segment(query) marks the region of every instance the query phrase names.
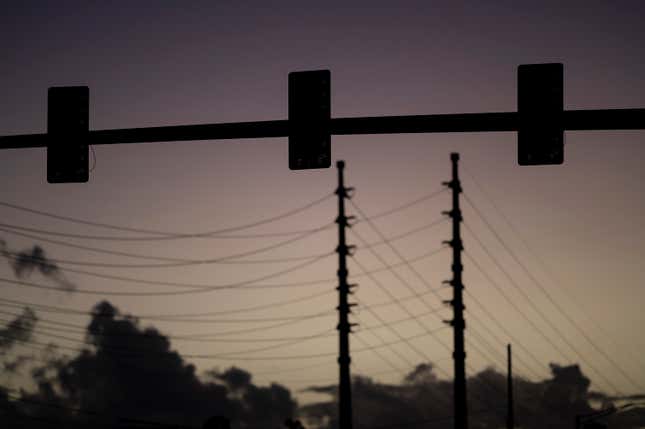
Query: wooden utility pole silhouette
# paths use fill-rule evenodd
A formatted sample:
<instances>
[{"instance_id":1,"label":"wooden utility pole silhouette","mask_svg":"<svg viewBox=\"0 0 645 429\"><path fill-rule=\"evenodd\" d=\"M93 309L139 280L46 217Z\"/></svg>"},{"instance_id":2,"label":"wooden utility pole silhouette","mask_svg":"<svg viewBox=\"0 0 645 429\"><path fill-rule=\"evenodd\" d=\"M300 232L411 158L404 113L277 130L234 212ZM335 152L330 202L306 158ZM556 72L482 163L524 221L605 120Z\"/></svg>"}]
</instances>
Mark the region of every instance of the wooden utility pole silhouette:
<instances>
[{"instance_id":1,"label":"wooden utility pole silhouette","mask_svg":"<svg viewBox=\"0 0 645 429\"><path fill-rule=\"evenodd\" d=\"M337 162L338 176L338 187L336 191L338 198L338 215L337 219L339 239L337 250L339 258L338 278L339 304L337 308L339 313L339 322L337 328L339 332L339 425L340 429L352 429L352 409L351 390L349 336L352 325L349 321L349 314L354 303L348 303L348 296L355 285L350 285L347 280L348 274L346 259L354 247L346 245L346 228L350 226L349 221L353 216L345 216L345 198L351 198L350 194L353 189L344 187L344 170L345 164L342 160Z\"/></svg>"},{"instance_id":2,"label":"wooden utility pole silhouette","mask_svg":"<svg viewBox=\"0 0 645 429\"><path fill-rule=\"evenodd\" d=\"M465 322L463 316L464 305L463 300L463 291L462 274L463 268L461 254L463 247L460 232L460 225L462 218L459 202L459 195L462 191L458 174L458 167L459 153L451 153L452 171L452 180L442 184L452 189L452 210L444 213L452 218L452 228L453 236L451 240L445 242L453 248L453 262L452 266L453 278L447 282L453 286L453 299L446 302L453 307L453 319L445 322L453 326L454 349L453 353L454 367L454 429L468 429L466 384L465 367L465 360L466 356L464 342Z\"/></svg>"},{"instance_id":3,"label":"wooden utility pole silhouette","mask_svg":"<svg viewBox=\"0 0 645 429\"><path fill-rule=\"evenodd\" d=\"M507 429L513 429L515 425L514 416L514 402L513 393L512 370L512 363L511 344L508 344L507 347L507 408L508 406L507 415Z\"/></svg>"}]
</instances>

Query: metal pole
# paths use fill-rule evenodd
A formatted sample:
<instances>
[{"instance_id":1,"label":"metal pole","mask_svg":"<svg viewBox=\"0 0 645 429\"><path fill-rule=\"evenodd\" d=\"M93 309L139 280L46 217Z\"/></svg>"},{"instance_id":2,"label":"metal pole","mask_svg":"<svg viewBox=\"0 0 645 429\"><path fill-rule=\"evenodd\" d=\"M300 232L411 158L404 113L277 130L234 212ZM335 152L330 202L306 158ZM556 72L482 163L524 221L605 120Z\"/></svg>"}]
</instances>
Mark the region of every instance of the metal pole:
<instances>
[{"instance_id":1,"label":"metal pole","mask_svg":"<svg viewBox=\"0 0 645 429\"><path fill-rule=\"evenodd\" d=\"M337 135L420 133L477 132L510 132L518 130L519 117L517 112L493 112L483 113L366 117L334 118L330 120L330 134ZM290 131L289 120L272 120L268 121L185 125L105 130L90 130L88 136L88 145L108 144L233 139L288 137ZM572 110L563 112L563 130L612 130L645 129L645 109ZM47 147L47 134L27 134L21 135L0 136L0 149Z\"/></svg>"},{"instance_id":2,"label":"metal pole","mask_svg":"<svg viewBox=\"0 0 645 429\"><path fill-rule=\"evenodd\" d=\"M453 236L452 240L447 242L453 248L453 262L452 266L453 278L450 282L453 288L453 299L448 302L453 308L453 320L448 322L453 328L454 349L453 353L454 367L454 429L468 429L465 363L466 356L464 342L465 322L463 316L463 311L465 307L463 303L463 289L462 274L463 268L461 254L463 247L460 232L460 225L462 218L459 202L459 195L462 191L458 174L458 167L459 153L451 153L452 169L452 181L442 183L452 189L452 200L453 206L451 212L443 212L452 218Z\"/></svg>"},{"instance_id":3,"label":"metal pole","mask_svg":"<svg viewBox=\"0 0 645 429\"><path fill-rule=\"evenodd\" d=\"M338 187L336 191L338 198L338 217L335 221L338 225L339 243L336 250L339 257L338 279L339 303L337 308L339 313L339 322L337 328L339 332L339 355L338 359L339 367L339 429L352 429L352 408L350 366L351 359L349 348L349 336L352 324L348 320L352 304L348 303L348 296L351 292L350 289L354 286L347 283L348 272L346 258L351 251L353 247L346 244L346 229L349 225L348 221L351 217L345 216L345 199L350 198L349 193L353 188L345 188L343 174L345 165L344 161L337 161L338 175Z\"/></svg>"}]
</instances>

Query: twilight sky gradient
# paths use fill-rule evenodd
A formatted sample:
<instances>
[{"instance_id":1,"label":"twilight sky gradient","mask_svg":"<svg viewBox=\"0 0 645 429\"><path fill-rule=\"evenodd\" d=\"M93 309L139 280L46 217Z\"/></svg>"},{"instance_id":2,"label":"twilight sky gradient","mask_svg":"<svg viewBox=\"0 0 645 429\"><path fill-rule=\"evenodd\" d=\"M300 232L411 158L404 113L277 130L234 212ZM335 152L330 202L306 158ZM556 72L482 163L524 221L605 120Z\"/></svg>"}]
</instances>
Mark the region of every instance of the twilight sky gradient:
<instances>
[{"instance_id":1,"label":"twilight sky gradient","mask_svg":"<svg viewBox=\"0 0 645 429\"><path fill-rule=\"evenodd\" d=\"M522 63L564 62L566 109L645 107L644 12L642 1L498 2L382 1L355 2L117 2L11 2L0 17L0 135L46 131L46 88L59 85L90 86L90 129L280 119L287 117L287 76L290 71L327 68L332 72L332 117L502 111L516 111L516 67ZM645 392L644 336L645 269L644 132L567 132L564 166L517 167L515 133L406 135L333 137L332 158L346 160L346 184L356 187L355 203L368 214L382 212L439 189L450 174L449 152L460 151L465 192L549 293L632 380L627 379L586 341L529 279L465 202L464 220L585 360L581 358L546 324L490 260L468 231L464 232L465 248L517 305L566 354L564 358L529 325L466 258L465 287L543 364L540 368L518 346L517 372L530 378L548 375L548 362L580 362L594 389L615 393L589 363L622 393ZM47 185L45 149L0 151L0 201L63 215L125 226L184 232L213 230L259 220L303 205L334 190L337 170L289 171L286 139L96 146L96 166L88 184ZM313 334L336 326L334 283L293 288L222 291L191 296L129 297L72 294L1 284L0 298L87 310L104 297L132 315L228 311L330 290L329 294L295 305L216 318L273 318L330 310L330 316L238 338L284 337ZM295 390L314 383L335 382L337 371L335 356L301 360L243 361L232 359L195 359L199 370L236 364L250 370L258 384L278 381ZM246 280L287 268L292 263L212 265L174 268L74 268L103 273L156 280L219 284ZM265 246L282 239L266 238L255 240L189 240L143 243L61 240L118 251L179 258L213 258ZM506 343L508 339L467 295L468 360L473 372L492 364L502 370L504 347L468 316L472 312ZM280 356L336 352L335 335L275 350L243 354L264 344L172 342L181 353ZM394 236L437 219L450 203L447 193L376 222L387 236ZM2 232L1 236L14 251L41 244L52 259L110 263L147 262L68 248ZM109 235L116 232L49 219L0 206L2 223L74 233ZM335 200L329 199L313 210L247 232L291 231L321 226L335 220ZM336 231L331 229L289 246L252 257L262 259L324 253L335 249ZM448 222L393 243L409 259L433 249L449 237ZM142 321L174 335L222 332L263 324ZM66 273L80 289L119 291L169 291L177 288L135 285ZM400 379L376 354L354 352L352 370L392 383ZM433 288L450 277L449 251L413 264ZM333 256L298 272L263 283L293 282L334 278L336 260ZM412 340L441 368L452 373L450 353L428 336ZM356 295L364 303L382 303L390 298L365 276ZM375 275L399 299L410 294L392 274ZM37 312L41 318L84 326L88 317ZM383 266L367 249L358 249L355 259L372 270ZM404 318L405 313L395 305L374 309L388 321ZM412 320L395 326L406 338L422 332ZM417 364L424 359L403 343L392 346ZM431 330L450 314L447 309L422 321ZM419 292L425 287L404 267L397 271ZM399 261L392 251L382 245L373 249L393 265ZM359 224L356 231L371 242L379 239L367 224ZM379 323L361 308L354 320L368 326ZM381 352L408 372L409 366L387 347ZM473 329L498 349L489 354L473 334ZM520 239L493 208L491 201L512 221ZM406 306L416 315L428 310L413 299ZM526 241L553 275L548 275L522 241ZM379 339L361 330L356 335L372 345ZM0 277L13 278L11 267L2 261ZM29 281L56 287L35 273ZM450 330L444 329L436 335L450 344ZM432 309L441 303L429 294L425 300ZM387 329L379 332L386 341L397 340ZM18 386L21 380L2 378L2 383ZM299 371L287 370L320 363L318 367ZM359 267L350 261L350 274L359 274ZM298 394L302 402L316 397L311 394ZM359 244L358 238L350 233L349 242Z\"/></svg>"}]
</instances>

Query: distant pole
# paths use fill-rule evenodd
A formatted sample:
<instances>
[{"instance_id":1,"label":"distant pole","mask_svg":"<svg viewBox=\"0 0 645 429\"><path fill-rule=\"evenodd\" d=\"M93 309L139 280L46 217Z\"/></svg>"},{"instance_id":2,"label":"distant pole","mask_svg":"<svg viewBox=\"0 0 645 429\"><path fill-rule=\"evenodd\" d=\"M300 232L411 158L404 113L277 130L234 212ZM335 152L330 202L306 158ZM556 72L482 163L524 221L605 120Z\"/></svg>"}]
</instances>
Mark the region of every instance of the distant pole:
<instances>
[{"instance_id":1,"label":"distant pole","mask_svg":"<svg viewBox=\"0 0 645 429\"><path fill-rule=\"evenodd\" d=\"M338 187L336 191L338 198L338 217L335 221L338 225L339 243L336 250L339 257L338 279L339 303L337 308L339 313L339 322L337 328L339 332L339 355L338 359L339 367L339 429L352 429L352 408L350 367L349 336L352 324L348 321L352 304L348 303L348 296L351 292L352 285L347 282L348 273L346 259L353 247L346 244L346 229L349 225L348 221L351 217L345 216L345 199L350 197L349 193L354 189L345 187L343 174L345 165L344 161L337 161L338 175Z\"/></svg>"},{"instance_id":2,"label":"distant pole","mask_svg":"<svg viewBox=\"0 0 645 429\"><path fill-rule=\"evenodd\" d=\"M453 286L453 299L447 302L453 307L453 320L447 322L453 327L454 349L453 353L454 367L454 429L468 429L465 365L466 356L464 342L465 322L463 316L464 305L463 300L463 291L462 274L463 268L461 254L463 247L460 232L460 225L462 218L459 202L459 195L462 191L458 174L459 153L451 153L452 171L452 181L442 183L452 189L452 210L444 213L452 217L453 235L452 240L447 242L453 249L453 262L452 266L453 278L449 283Z\"/></svg>"},{"instance_id":3,"label":"distant pole","mask_svg":"<svg viewBox=\"0 0 645 429\"><path fill-rule=\"evenodd\" d=\"M514 407L513 394L512 371L512 357L511 344L507 344L507 396L508 402L507 429L513 429L515 425L514 420Z\"/></svg>"}]
</instances>

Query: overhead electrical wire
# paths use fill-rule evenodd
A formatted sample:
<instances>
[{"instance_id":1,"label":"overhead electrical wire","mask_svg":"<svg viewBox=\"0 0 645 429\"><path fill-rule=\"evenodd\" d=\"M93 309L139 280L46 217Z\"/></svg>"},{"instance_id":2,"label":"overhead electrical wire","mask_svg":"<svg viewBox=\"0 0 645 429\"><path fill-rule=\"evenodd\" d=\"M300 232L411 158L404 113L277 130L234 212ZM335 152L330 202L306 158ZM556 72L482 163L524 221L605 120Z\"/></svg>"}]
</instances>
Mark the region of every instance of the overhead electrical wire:
<instances>
[{"instance_id":1,"label":"overhead electrical wire","mask_svg":"<svg viewBox=\"0 0 645 429\"><path fill-rule=\"evenodd\" d=\"M403 261L407 260L398 250L387 238L380 230L365 214L356 203L353 199L349 199L350 203L363 218L365 218L370 226L392 251L397 257ZM405 264L410 270L427 288L430 288L425 279L414 266L408 263ZM399 279L401 283L409 289L413 289L405 279L403 279L396 271L392 270L390 271ZM379 259L384 264L383 258L371 249L369 249L371 253ZM437 338L435 339L445 348L450 350L448 346ZM365 241L358 235L356 231L352 230L353 234L357 236L361 242ZM420 302L427 306L426 302L420 299ZM441 297L435 292L434 294L441 299Z\"/></svg>"},{"instance_id":2,"label":"overhead electrical wire","mask_svg":"<svg viewBox=\"0 0 645 429\"><path fill-rule=\"evenodd\" d=\"M161 334L165 337L174 340L182 340L198 342L227 342L231 343L260 342L271 342L284 341L308 338L308 336L304 336L281 338L225 339L220 337L235 334L262 331L278 326L282 327L295 324L302 321L327 316L331 316L336 313L331 311L329 312L322 312L293 318L289 318L286 322L247 329L206 334L188 335L173 335ZM44 318L38 316L38 324L46 323L63 327L65 328L54 328L44 327L47 329L52 329L56 332L82 333L87 335L88 331L87 326L83 326ZM412 320L416 317L423 317L441 309L438 309L420 314L413 317L406 317L385 323L370 325L365 325L360 331L370 331L387 326L391 326ZM148 336L155 337L159 335L155 332L148 334L144 332L134 333L109 333L91 332L92 335L111 337L144 337ZM15 318L21 315L0 310L0 314L4 314ZM370 305L365 307L370 309L386 303L379 303L381 304ZM12 320L0 319L0 322L8 323ZM41 311L37 307L36 310ZM0 306L7 304L0 304Z\"/></svg>"},{"instance_id":3,"label":"overhead electrical wire","mask_svg":"<svg viewBox=\"0 0 645 429\"><path fill-rule=\"evenodd\" d=\"M427 200L431 199L440 195L447 191L443 186L442 188L403 204L387 210L369 216L363 215L356 220L357 223L369 220L372 220L388 216L394 213L399 212Z\"/></svg>"},{"instance_id":4,"label":"overhead electrical wire","mask_svg":"<svg viewBox=\"0 0 645 429\"><path fill-rule=\"evenodd\" d=\"M186 266L193 265L216 264L226 263L236 259L261 253L279 248L304 239L318 232L332 228L333 222L322 226L314 230L283 241L262 247L217 258L213 258L200 260L177 260L173 262L169 262L156 264L132 264L91 262L64 260L52 258L47 258L47 261L54 264L89 266L109 268L162 268ZM22 257L19 253L5 251L5 256L12 259L18 259ZM259 263L268 263L283 262L293 260L292 258L282 259L278 259L280 258L267 261L260 261ZM310 259L314 259L322 255L313 255ZM258 263L254 262L245 261L242 263Z\"/></svg>"},{"instance_id":5,"label":"overhead electrical wire","mask_svg":"<svg viewBox=\"0 0 645 429\"><path fill-rule=\"evenodd\" d=\"M309 260L286 269L258 277L254 279L226 284L209 286L200 288L195 288L190 290L172 291L160 292L162 291L150 292L126 292L104 291L96 291L85 289L75 288L72 292L83 294L121 296L167 296L190 295L213 292L217 290L232 289L251 289L253 284L294 272L300 269L310 265L334 254L334 252L330 252L322 257ZM69 293L69 291L34 283L4 278L0 278L0 282L34 288ZM163 282L158 282L157 284L163 284Z\"/></svg>"},{"instance_id":6,"label":"overhead electrical wire","mask_svg":"<svg viewBox=\"0 0 645 429\"><path fill-rule=\"evenodd\" d=\"M471 208L475 211L480 218L506 251L521 268L522 270L542 292L556 309L585 339L595 350L599 353L627 380L640 391L645 390L645 388L634 381L635 380L623 370L610 355L597 345L593 340L580 326L557 302L548 291L528 269L524 263L520 260L501 237L499 233L494 229L490 222L486 219L482 213L466 195L466 200ZM582 355L574 349L581 357ZM570 343L572 349L573 347Z\"/></svg>"},{"instance_id":7,"label":"overhead electrical wire","mask_svg":"<svg viewBox=\"0 0 645 429\"><path fill-rule=\"evenodd\" d=\"M273 356L243 356L235 355L235 353L250 353L254 351L252 350L228 353L208 354L197 354L183 353L179 355L184 359L227 360L240 360L244 361L263 360L289 360L312 359L336 355L338 352L330 352L310 354ZM136 350L108 347L101 347L99 350L111 356L126 358L142 358L144 359L153 357L158 358L175 358L173 352L161 352L140 350ZM426 332L402 338L379 345L354 349L353 353L360 353L405 342L431 334L432 330ZM0 332L0 337L13 339L24 345L29 344L39 346L48 347L50 344L28 339L19 338L7 333ZM82 341L58 335L49 334L50 336L85 345L90 345ZM73 351L79 353L84 350L63 345L57 344L56 347ZM278 348L271 346L256 349L255 351L265 350L271 348ZM443 326L434 331L446 329ZM304 340L296 340L300 342Z\"/></svg>"},{"instance_id":8,"label":"overhead electrical wire","mask_svg":"<svg viewBox=\"0 0 645 429\"><path fill-rule=\"evenodd\" d=\"M328 194L319 199L300 207L283 213L270 218L243 225L212 231L187 234L127 227L103 223L94 222L32 209L0 201L0 206L3 206L61 220L92 226L101 227L115 230L160 235L152 237L146 236L123 236L125 237L78 234L47 230L3 223L0 223L0 227L11 229L15 229L43 234L70 238L94 240L123 241L152 241L191 238L245 239L297 235L313 231L309 229L283 232L253 233L242 235L231 235L225 233L251 228L283 219L303 211L331 198L335 194ZM388 216L393 213L403 210L441 194L444 189L427 194L404 204L370 216L374 219ZM364 221L360 219L356 222Z\"/></svg>"},{"instance_id":9,"label":"overhead electrical wire","mask_svg":"<svg viewBox=\"0 0 645 429\"><path fill-rule=\"evenodd\" d=\"M294 316L270 317L261 318L239 319L181 319L177 318L169 319L160 319L166 321L172 321L173 323L180 322L178 323L186 322L207 323L224 324L247 323L270 322L293 320L300 320L304 317L308 317L321 314L320 312ZM40 311L49 311L41 309Z\"/></svg>"},{"instance_id":10,"label":"overhead electrical wire","mask_svg":"<svg viewBox=\"0 0 645 429\"><path fill-rule=\"evenodd\" d=\"M370 275L369 274L370 279L393 300L396 299L387 288L384 287L377 279ZM416 346L414 346L410 341L404 341L408 346L425 359L431 360L427 354ZM407 308L399 304L400 308L402 308L413 320L417 320L418 324L423 330L427 330L427 328L424 324L420 323L417 319L418 316L413 315ZM382 317L375 312L369 311L370 314L377 319L380 323L386 323ZM359 270L364 272L365 268L353 257L353 262L358 266ZM393 333L399 338L403 338L399 332L388 326L389 330ZM362 302L355 296L356 301L360 304ZM444 347L447 347L448 351L451 349L444 344ZM443 344L442 342L439 344Z\"/></svg>"},{"instance_id":11,"label":"overhead electrical wire","mask_svg":"<svg viewBox=\"0 0 645 429\"><path fill-rule=\"evenodd\" d=\"M434 338L440 344L448 351L451 352L451 348L437 338L434 332L431 333L427 331L427 328L416 318L414 318L417 322L419 326ZM432 361L427 355L426 353L418 349L418 348L408 341L404 341L408 346L414 350L419 354L430 361ZM379 288L385 292L394 299L389 291L374 277L370 276L373 282L379 286ZM364 271L365 269L354 257L353 259L354 263L356 263L360 269ZM447 372L440 367L437 367L438 370L448 377L451 377ZM382 321L382 319L377 313L369 312L380 321ZM397 337L401 338L400 334L395 330L391 330ZM404 306L400 306L406 313L411 314ZM420 299L419 301L427 305L424 301ZM434 314L436 317L436 313L433 312L430 314ZM393 275L396 272L392 270ZM359 303L361 302L356 298ZM356 234L355 230L354 232L355 236ZM381 263L387 263L386 261Z\"/></svg>"},{"instance_id":12,"label":"overhead electrical wire","mask_svg":"<svg viewBox=\"0 0 645 429\"><path fill-rule=\"evenodd\" d=\"M601 372L574 346L554 323L543 313L526 292L518 285L505 268L494 257L490 251L466 224L465 225L466 227L471 234L513 286L517 290L522 294L536 312L556 333L582 361L586 364L608 384L613 389L620 394L620 390ZM553 345L554 345L549 339L548 341ZM547 339L546 335L542 335Z\"/></svg>"},{"instance_id":13,"label":"overhead electrical wire","mask_svg":"<svg viewBox=\"0 0 645 429\"><path fill-rule=\"evenodd\" d=\"M468 225L467 223L464 223L465 228L485 252L498 268L505 276L511 285L522 294L529 304L534 310L551 328L574 353L597 374L615 391L620 395L620 391L614 384L579 352L564 335L533 301L530 297L515 281L508 272L497 260L491 252ZM565 359L569 359L542 330L539 329L520 309L516 307L517 311L527 320L528 320L547 342L549 342ZM482 273L483 271L480 266L479 269ZM469 258L472 262L473 258ZM502 288L497 289L501 291Z\"/></svg>"},{"instance_id":14,"label":"overhead electrical wire","mask_svg":"<svg viewBox=\"0 0 645 429\"><path fill-rule=\"evenodd\" d=\"M379 350L374 350L375 354L384 362L394 370L398 372L403 375L407 372L399 367L388 358L385 357L383 353ZM369 343L362 339L358 332L351 332L354 334L352 337L361 343L365 347L369 346ZM378 337L381 343L384 344L385 342L382 337ZM357 318L359 323L361 322L360 318ZM409 365L413 366L410 361ZM393 347L388 349L393 350Z\"/></svg>"},{"instance_id":15,"label":"overhead electrical wire","mask_svg":"<svg viewBox=\"0 0 645 429\"><path fill-rule=\"evenodd\" d=\"M201 283L174 282L159 280L150 280L117 275L107 274L74 269L65 267L63 271L81 275L110 280L117 280L125 283L161 286L170 286L182 288L188 288L198 291L203 291L223 289L231 289L230 285L205 284ZM244 289L275 289L282 288L303 287L309 285L327 285L336 281L335 277L331 278L307 281L287 282L276 284L252 284L244 285ZM389 265L392 267L396 267L428 258L437 254L446 249L448 246L442 246L407 260L403 262ZM318 261L312 260L295 267L294 271L300 267L306 266ZM376 273L389 270L386 268L380 268L368 271L371 273ZM34 287L51 290L59 290L42 285L31 286ZM359 278L368 274L351 275L350 278ZM333 255L335 252L330 252L326 257ZM114 295L116 294L110 291L110 294Z\"/></svg>"},{"instance_id":16,"label":"overhead electrical wire","mask_svg":"<svg viewBox=\"0 0 645 429\"><path fill-rule=\"evenodd\" d=\"M559 353L561 357L568 361L571 360L549 337L533 320L528 317L510 297L506 293L502 287L498 285L474 258L470 256L469 251L464 251L465 256L488 281L516 311L519 314L530 324L533 329Z\"/></svg>"},{"instance_id":17,"label":"overhead electrical wire","mask_svg":"<svg viewBox=\"0 0 645 429\"><path fill-rule=\"evenodd\" d=\"M421 298L423 296L410 285L399 273L392 269L390 271L410 292L419 297L419 302L423 303L427 307L429 307L427 303ZM388 262L384 260L381 256L370 248L370 252L384 265L389 267ZM389 290L381 285L380 289L384 291L390 298L395 299ZM435 336L432 337L445 348L449 350L451 349L443 342ZM367 242L354 230L352 230L353 235L357 237L362 243ZM365 271L364 267L357 261L355 257L352 257L353 261L364 271ZM412 317L412 313L406 308L402 306L401 307L404 311ZM380 285L380 282L376 279L370 276L370 277L375 284ZM418 321L419 326L423 329L425 329L424 325Z\"/></svg>"},{"instance_id":18,"label":"overhead electrical wire","mask_svg":"<svg viewBox=\"0 0 645 429\"><path fill-rule=\"evenodd\" d=\"M202 260L186 258L179 258L156 256L126 252L81 245L64 241L50 239L40 236L18 232L0 227L0 231L3 232L52 244L99 253L138 259L151 260L175 263L201 264L207 263L230 264L261 264L285 262L310 259L321 255L314 254L267 259L240 260L238 255ZM446 221L445 216L434 221L406 231L388 239L394 241L433 227ZM53 259L47 258L49 262L76 265L86 265L106 267L106 264L89 264L85 262ZM130 268L175 266L177 265L154 264L149 266L112 264L108 266ZM301 238L305 238L312 234L327 229L323 226L306 231L298 236ZM299 238L289 240L276 244L280 247L292 243ZM275 249L275 247L256 249L257 253ZM379 245L382 241L367 243L367 247ZM15 259L19 254L15 252L5 252ZM334 223L326 225L330 228ZM20 254L21 259L25 256Z\"/></svg>"},{"instance_id":19,"label":"overhead electrical wire","mask_svg":"<svg viewBox=\"0 0 645 429\"><path fill-rule=\"evenodd\" d=\"M322 197L297 208L282 213L278 215L241 225L211 231L195 233L186 233L172 232L141 228L127 227L106 223L95 222L69 216L59 215L44 211L29 208L5 202L0 202L1 206L46 217L69 222L79 224L125 232L133 232L159 236L161 237L136 237L140 240L160 240L192 238L205 238L251 228L270 223L286 218L315 206L333 197L333 193L328 193ZM126 237L126 239L134 240L134 237Z\"/></svg>"},{"instance_id":20,"label":"overhead electrical wire","mask_svg":"<svg viewBox=\"0 0 645 429\"><path fill-rule=\"evenodd\" d=\"M290 304L309 301L324 296L335 294L335 290L326 290L300 297L275 302L234 309L209 312L193 313L153 314L137 314L136 317L140 319L145 319L171 321L175 318L185 318L211 316L242 313L268 309L278 308ZM40 311L56 313L61 313L67 315L98 316L90 311L86 311L78 310L67 307L63 307L41 304L19 300L12 300L0 298L0 305L15 307L20 307L29 306ZM416 294L415 296L407 296L399 299L395 302L389 301L382 302L369 305L370 308L393 305L397 302L402 302L411 300L417 298ZM423 296L431 293L431 289L422 293Z\"/></svg>"},{"instance_id":21,"label":"overhead electrical wire","mask_svg":"<svg viewBox=\"0 0 645 429\"><path fill-rule=\"evenodd\" d=\"M534 353L530 352L526 346L516 337L508 331L504 325L471 293L467 290L463 290L470 299L477 304L477 308L480 308L497 326L501 330L509 337L513 345L519 346L528 356L532 358L539 368L543 368L543 363L536 358ZM497 340L498 344L505 346L505 344L493 330L485 323L478 318L475 313L469 311L469 317L470 317L487 331L491 336ZM538 373L530 366L524 360L521 355L516 355L515 359L527 369L538 379L542 376Z\"/></svg>"},{"instance_id":22,"label":"overhead electrical wire","mask_svg":"<svg viewBox=\"0 0 645 429\"><path fill-rule=\"evenodd\" d=\"M125 236L121 237L117 236L110 236L70 233L23 226L14 224L0 223L0 227L6 230L13 230L24 231L44 235L67 238L84 240L101 241L126 242L142 242L181 239L170 237L141 237L137 236L133 237ZM186 239L195 238L224 239L252 239L278 237L297 235L313 231L316 228L305 229L276 232L237 234L216 235L200 237L181 237Z\"/></svg>"},{"instance_id":23,"label":"overhead electrical wire","mask_svg":"<svg viewBox=\"0 0 645 429\"><path fill-rule=\"evenodd\" d=\"M39 236L17 232L11 230L0 228L0 231L3 232L47 243L88 251L104 254L140 259L178 263L197 264L213 263L222 264L261 264L285 262L310 259L321 255L319 254L313 254L297 256L256 260L241 260L237 256L205 260L156 256L139 254L128 252L116 251L88 246L79 245L72 243L49 239ZM48 258L48 262L69 264L74 265L88 265L105 267L107 264L90 264L80 261L72 261L53 259ZM13 258L19 257L24 258L24 255L14 252L5 252ZM109 265L109 267L134 267L131 265ZM320 227L305 233L309 234L320 231ZM164 267L168 265L152 265L149 267ZM261 247L258 253L265 251ZM142 268L135 265L134 268Z\"/></svg>"},{"instance_id":24,"label":"overhead electrical wire","mask_svg":"<svg viewBox=\"0 0 645 429\"><path fill-rule=\"evenodd\" d=\"M278 308L290 304L309 301L320 297L334 294L335 290L324 290L315 293L300 297L252 306L233 309L198 313L151 314L137 314L136 317L144 319L153 318L170 319L174 317L197 317L221 315L242 313L274 308ZM49 305L45 305L21 300L11 300L0 297L0 303L11 304L15 306L27 306L44 311L60 312L65 314L86 315L93 315L91 311L81 311L66 307L61 307Z\"/></svg>"},{"instance_id":25,"label":"overhead electrical wire","mask_svg":"<svg viewBox=\"0 0 645 429\"><path fill-rule=\"evenodd\" d=\"M580 312L585 315L588 321L590 321L596 331L603 333L616 349L619 349L612 335L609 335L599 323L595 319L585 312L578 300L574 299L563 284L555 279L556 277L544 261L531 246L509 218L499 207L490 195L468 170L466 170L467 175L479 190L480 192L519 240L537 262L553 283L557 285L559 289L564 293L573 305L577 307ZM641 367L645 371L645 366L640 359L636 359L633 354L629 354L633 363Z\"/></svg>"}]
</instances>

